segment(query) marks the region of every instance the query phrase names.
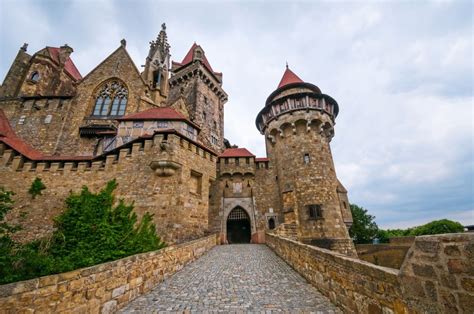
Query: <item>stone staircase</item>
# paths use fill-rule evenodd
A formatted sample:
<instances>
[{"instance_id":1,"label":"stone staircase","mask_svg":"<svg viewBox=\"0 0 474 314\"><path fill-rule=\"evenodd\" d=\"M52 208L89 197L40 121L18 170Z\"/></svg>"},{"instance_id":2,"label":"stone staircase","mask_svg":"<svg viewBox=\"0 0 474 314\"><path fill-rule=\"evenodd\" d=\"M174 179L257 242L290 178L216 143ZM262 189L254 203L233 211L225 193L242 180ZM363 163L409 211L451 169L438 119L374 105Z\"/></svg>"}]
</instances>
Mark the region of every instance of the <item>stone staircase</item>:
<instances>
[{"instance_id":1,"label":"stone staircase","mask_svg":"<svg viewBox=\"0 0 474 314\"><path fill-rule=\"evenodd\" d=\"M297 227L296 223L282 223L273 231L276 235L294 240L297 240Z\"/></svg>"}]
</instances>

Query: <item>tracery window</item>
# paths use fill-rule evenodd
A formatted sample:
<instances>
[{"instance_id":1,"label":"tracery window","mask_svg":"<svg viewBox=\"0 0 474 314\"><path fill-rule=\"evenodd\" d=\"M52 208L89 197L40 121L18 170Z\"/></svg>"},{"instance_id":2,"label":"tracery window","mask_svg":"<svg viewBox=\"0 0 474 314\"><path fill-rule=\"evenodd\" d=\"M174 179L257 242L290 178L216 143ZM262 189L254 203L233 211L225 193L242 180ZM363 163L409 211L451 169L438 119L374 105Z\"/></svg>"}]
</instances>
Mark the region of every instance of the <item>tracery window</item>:
<instances>
[{"instance_id":1,"label":"tracery window","mask_svg":"<svg viewBox=\"0 0 474 314\"><path fill-rule=\"evenodd\" d=\"M105 83L103 87L99 91L96 99L94 108L93 112L93 116L120 116L124 115L127 104L128 98L128 90L122 83L117 80L113 80Z\"/></svg>"}]
</instances>

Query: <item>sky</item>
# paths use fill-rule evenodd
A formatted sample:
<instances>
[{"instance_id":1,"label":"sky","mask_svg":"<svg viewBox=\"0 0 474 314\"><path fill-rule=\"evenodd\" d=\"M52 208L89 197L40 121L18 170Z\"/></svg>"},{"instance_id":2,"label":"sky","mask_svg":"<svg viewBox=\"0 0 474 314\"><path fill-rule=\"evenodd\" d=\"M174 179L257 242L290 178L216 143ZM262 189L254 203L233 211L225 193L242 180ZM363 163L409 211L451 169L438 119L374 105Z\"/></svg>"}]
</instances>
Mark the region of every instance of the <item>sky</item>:
<instances>
[{"instance_id":1,"label":"sky","mask_svg":"<svg viewBox=\"0 0 474 314\"><path fill-rule=\"evenodd\" d=\"M303 80L314 84L337 101L340 108L331 147L338 177L348 190L350 201L368 210L381 228L405 228L444 218L455 220L465 225L474 223L474 171L473 52L474 30L472 1L186 1L52 1L0 0L0 79L4 78L19 48L26 42L31 54L46 46L59 46L66 43L75 49L72 58L84 76L118 47L122 38L127 39L127 49L139 70L147 55L150 41L154 40L165 21L173 60L180 62L194 42L202 46L208 59L215 71L223 72L223 87L230 97L225 106L225 137L240 147L245 147L258 156L265 156L264 138L255 128L255 119L269 94L277 88L286 64Z\"/></svg>"}]
</instances>

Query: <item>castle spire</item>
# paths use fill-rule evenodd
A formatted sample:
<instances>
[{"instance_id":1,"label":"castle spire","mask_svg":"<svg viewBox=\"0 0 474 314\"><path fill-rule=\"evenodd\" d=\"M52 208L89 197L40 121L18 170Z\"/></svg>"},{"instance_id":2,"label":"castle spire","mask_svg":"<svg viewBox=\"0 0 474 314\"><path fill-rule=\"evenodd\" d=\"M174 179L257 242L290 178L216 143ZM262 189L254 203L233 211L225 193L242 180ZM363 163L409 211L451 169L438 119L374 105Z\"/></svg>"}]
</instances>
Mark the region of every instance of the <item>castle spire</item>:
<instances>
[{"instance_id":1,"label":"castle spire","mask_svg":"<svg viewBox=\"0 0 474 314\"><path fill-rule=\"evenodd\" d=\"M166 24L162 23L160 32L155 40L150 42L150 46L149 53L146 59L145 68L142 75L144 79L148 84L152 92L152 99L156 102L161 102L160 97L167 97L168 89L168 76L170 65L170 46L168 42L166 31Z\"/></svg>"},{"instance_id":2,"label":"castle spire","mask_svg":"<svg viewBox=\"0 0 474 314\"><path fill-rule=\"evenodd\" d=\"M288 64L287 62L286 64L286 69L278 86L278 88L280 88L286 85L294 83L303 83L304 81L299 78L294 72L289 69Z\"/></svg>"}]
</instances>

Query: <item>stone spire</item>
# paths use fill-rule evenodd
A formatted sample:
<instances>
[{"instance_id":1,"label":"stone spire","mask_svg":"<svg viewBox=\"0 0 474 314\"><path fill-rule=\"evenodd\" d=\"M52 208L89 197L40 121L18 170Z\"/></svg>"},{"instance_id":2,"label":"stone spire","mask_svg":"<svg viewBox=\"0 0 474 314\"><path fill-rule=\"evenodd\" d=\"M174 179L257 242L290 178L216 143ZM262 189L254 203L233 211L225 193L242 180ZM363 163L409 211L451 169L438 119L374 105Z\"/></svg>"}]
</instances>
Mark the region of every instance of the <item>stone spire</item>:
<instances>
[{"instance_id":1,"label":"stone spire","mask_svg":"<svg viewBox=\"0 0 474 314\"><path fill-rule=\"evenodd\" d=\"M170 62L170 46L168 42L166 31L166 25L164 22L161 26L161 30L155 40L150 42L150 46L149 53L146 59L145 68L142 74L143 78L150 88L152 98L155 103L159 103L167 97L168 91L168 85Z\"/></svg>"}]
</instances>

